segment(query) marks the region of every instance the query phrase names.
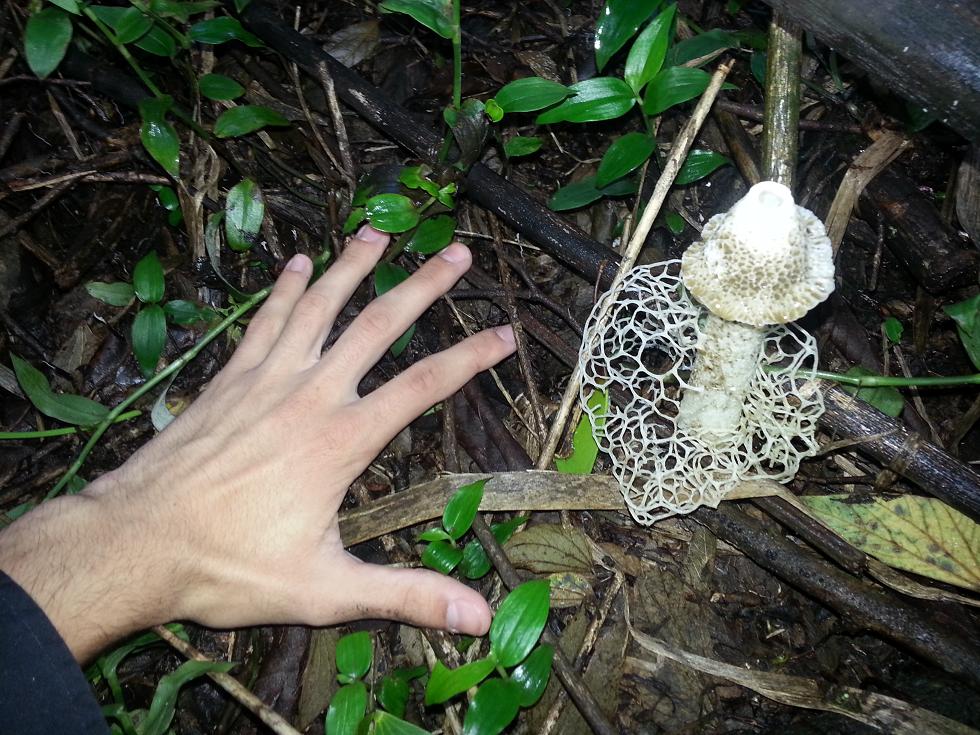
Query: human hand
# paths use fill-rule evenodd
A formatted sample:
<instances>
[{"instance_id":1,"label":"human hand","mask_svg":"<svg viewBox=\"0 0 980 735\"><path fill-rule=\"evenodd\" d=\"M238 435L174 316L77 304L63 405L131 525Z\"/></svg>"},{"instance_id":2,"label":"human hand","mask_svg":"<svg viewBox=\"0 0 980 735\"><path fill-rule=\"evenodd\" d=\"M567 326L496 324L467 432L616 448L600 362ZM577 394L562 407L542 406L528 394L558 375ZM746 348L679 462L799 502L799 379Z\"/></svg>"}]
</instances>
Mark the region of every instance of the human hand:
<instances>
[{"instance_id":1,"label":"human hand","mask_svg":"<svg viewBox=\"0 0 980 735\"><path fill-rule=\"evenodd\" d=\"M320 350L338 313L384 252L389 237L366 227L316 283L307 289L313 266L307 257L296 255L276 282L273 292L251 321L241 345L198 400L168 428L145 445L121 467L94 482L81 495L51 501L0 534L0 565L40 603L79 660L87 659L114 639L147 626L175 619L190 619L216 628L272 623L324 625L364 618L384 618L479 635L489 628L490 611L483 597L462 583L427 570L394 569L361 562L343 549L336 515L348 488L386 444L412 420L515 349L510 327L488 330L421 361L365 397L358 397L357 384L390 346L433 301L450 289L470 265L470 253L455 243L403 283L370 303L326 353Z\"/></svg>"}]
</instances>

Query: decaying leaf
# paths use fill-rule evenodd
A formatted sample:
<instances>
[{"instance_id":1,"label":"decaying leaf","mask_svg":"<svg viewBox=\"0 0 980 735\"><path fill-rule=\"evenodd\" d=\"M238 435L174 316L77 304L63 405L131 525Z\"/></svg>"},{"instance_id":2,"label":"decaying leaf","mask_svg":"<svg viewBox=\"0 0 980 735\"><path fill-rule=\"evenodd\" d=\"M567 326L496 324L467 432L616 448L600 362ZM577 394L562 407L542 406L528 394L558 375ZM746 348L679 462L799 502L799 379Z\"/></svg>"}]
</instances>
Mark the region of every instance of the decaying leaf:
<instances>
[{"instance_id":1,"label":"decaying leaf","mask_svg":"<svg viewBox=\"0 0 980 735\"><path fill-rule=\"evenodd\" d=\"M353 24L342 29L331 35L324 48L330 54L344 65L351 68L374 55L377 50L380 38L378 21L374 18L366 21Z\"/></svg>"},{"instance_id":2,"label":"decaying leaf","mask_svg":"<svg viewBox=\"0 0 980 735\"><path fill-rule=\"evenodd\" d=\"M508 555L514 565L538 574L548 574L566 572L575 572L581 574L590 574L592 570L592 555L590 543L586 535L578 528L567 528L554 524L540 524L515 534L505 546Z\"/></svg>"},{"instance_id":3,"label":"decaying leaf","mask_svg":"<svg viewBox=\"0 0 980 735\"><path fill-rule=\"evenodd\" d=\"M587 599L594 596L594 591L588 579L583 575L573 572L549 574L550 583L551 601L551 609L560 608L578 607Z\"/></svg>"},{"instance_id":4,"label":"decaying leaf","mask_svg":"<svg viewBox=\"0 0 980 735\"><path fill-rule=\"evenodd\" d=\"M857 548L891 566L972 590L980 590L980 525L937 499L917 496L905 496L888 500L876 498L869 501L855 500L846 495L806 496L801 499L823 522Z\"/></svg>"}]
</instances>

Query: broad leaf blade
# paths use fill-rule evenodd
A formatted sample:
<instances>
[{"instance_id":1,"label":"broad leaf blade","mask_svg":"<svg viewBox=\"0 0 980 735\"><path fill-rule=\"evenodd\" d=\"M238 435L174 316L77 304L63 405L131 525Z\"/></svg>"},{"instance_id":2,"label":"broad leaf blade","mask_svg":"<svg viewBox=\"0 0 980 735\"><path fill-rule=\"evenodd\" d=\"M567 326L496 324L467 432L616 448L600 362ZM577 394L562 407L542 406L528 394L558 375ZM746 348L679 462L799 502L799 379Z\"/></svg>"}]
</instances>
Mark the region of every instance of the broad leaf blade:
<instances>
[{"instance_id":1,"label":"broad leaf blade","mask_svg":"<svg viewBox=\"0 0 980 735\"><path fill-rule=\"evenodd\" d=\"M250 179L244 179L229 190L226 201L225 214L225 228L228 245L232 250L240 252L250 249L256 243L262 224L265 211L264 199L258 184Z\"/></svg>"},{"instance_id":2,"label":"broad leaf blade","mask_svg":"<svg viewBox=\"0 0 980 735\"><path fill-rule=\"evenodd\" d=\"M541 147L543 142L541 138L537 136L522 136L518 135L511 138L506 141L503 146L505 155L509 158L524 156L532 154L538 151Z\"/></svg>"},{"instance_id":3,"label":"broad leaf blade","mask_svg":"<svg viewBox=\"0 0 980 735\"><path fill-rule=\"evenodd\" d=\"M637 132L632 132L624 135L613 142L607 150L600 162L595 179L597 188L601 188L624 176L642 165L650 156L656 148L656 140L649 134Z\"/></svg>"},{"instance_id":4,"label":"broad leaf blade","mask_svg":"<svg viewBox=\"0 0 980 735\"><path fill-rule=\"evenodd\" d=\"M193 41L206 44L219 44L235 40L240 41L251 47L258 48L263 47L264 43L253 34L245 30L237 19L225 16L204 20L194 24L189 31L189 38Z\"/></svg>"},{"instance_id":5,"label":"broad leaf blade","mask_svg":"<svg viewBox=\"0 0 980 735\"><path fill-rule=\"evenodd\" d=\"M54 71L62 61L73 34L73 26L70 16L58 8L48 7L30 15L25 28L24 45L25 56L29 67L39 78L44 79Z\"/></svg>"},{"instance_id":6,"label":"broad leaf blade","mask_svg":"<svg viewBox=\"0 0 980 735\"><path fill-rule=\"evenodd\" d=\"M412 235L406 245L405 250L421 254L432 254L440 251L450 244L455 234L456 221L453 217L444 214L428 218L423 221Z\"/></svg>"},{"instance_id":7,"label":"broad leaf blade","mask_svg":"<svg viewBox=\"0 0 980 735\"><path fill-rule=\"evenodd\" d=\"M412 17L417 22L446 39L451 39L454 33L452 0L384 0L379 6L383 11L406 14Z\"/></svg>"},{"instance_id":8,"label":"broad leaf blade","mask_svg":"<svg viewBox=\"0 0 980 735\"><path fill-rule=\"evenodd\" d=\"M88 282L85 286L87 292L93 297L111 306L120 307L128 306L132 302L135 297L133 286L129 283L123 282Z\"/></svg>"},{"instance_id":9,"label":"broad leaf blade","mask_svg":"<svg viewBox=\"0 0 980 735\"><path fill-rule=\"evenodd\" d=\"M255 105L241 105L229 109L222 113L216 121L214 127L214 132L217 137L222 138L237 137L254 132L268 126L288 126L289 122L277 112L269 108Z\"/></svg>"},{"instance_id":10,"label":"broad leaf blade","mask_svg":"<svg viewBox=\"0 0 980 735\"><path fill-rule=\"evenodd\" d=\"M607 0L596 26L595 49L597 69L601 72L609 60L636 32L642 23L653 14L662 0Z\"/></svg>"},{"instance_id":11,"label":"broad leaf blade","mask_svg":"<svg viewBox=\"0 0 980 735\"><path fill-rule=\"evenodd\" d=\"M224 75L214 73L202 75L198 81L199 89L202 95L213 100L230 100L238 98L245 93L244 87L233 79Z\"/></svg>"},{"instance_id":12,"label":"broad leaf blade","mask_svg":"<svg viewBox=\"0 0 980 735\"><path fill-rule=\"evenodd\" d=\"M943 311L956 322L958 334L967 353L976 368L980 371L980 294L963 301L943 307Z\"/></svg>"},{"instance_id":13,"label":"broad leaf blade","mask_svg":"<svg viewBox=\"0 0 980 735\"><path fill-rule=\"evenodd\" d=\"M325 721L326 732L330 735L357 735L358 727L365 715L367 704L367 689L362 682L358 681L341 687L336 693L329 706Z\"/></svg>"},{"instance_id":14,"label":"broad leaf blade","mask_svg":"<svg viewBox=\"0 0 980 735\"><path fill-rule=\"evenodd\" d=\"M705 150L696 149L690 151L675 180L675 185L685 185L700 180L722 166L732 163L729 158L717 152Z\"/></svg>"},{"instance_id":15,"label":"broad leaf blade","mask_svg":"<svg viewBox=\"0 0 980 735\"><path fill-rule=\"evenodd\" d=\"M840 385L845 392L854 395L889 416L896 417L900 415L904 407L904 399L901 393L897 388L889 386L860 388L847 385ZM848 370L845 375L858 377L875 375L877 374L860 366L855 366Z\"/></svg>"},{"instance_id":16,"label":"broad leaf blade","mask_svg":"<svg viewBox=\"0 0 980 735\"><path fill-rule=\"evenodd\" d=\"M375 292L379 297L409 277L408 271L394 264L381 262L375 268ZM414 334L415 328L414 323L390 348L391 353L395 358L404 351Z\"/></svg>"},{"instance_id":17,"label":"broad leaf blade","mask_svg":"<svg viewBox=\"0 0 980 735\"><path fill-rule=\"evenodd\" d=\"M462 487L456 492L447 504L444 510L442 521L444 529L455 541L468 531L472 524L483 497L483 489L489 478L482 479Z\"/></svg>"},{"instance_id":18,"label":"broad leaf blade","mask_svg":"<svg viewBox=\"0 0 980 735\"><path fill-rule=\"evenodd\" d=\"M477 660L454 669L450 669L438 661L430 675L425 694L425 704L429 706L443 703L483 681L495 669L496 661L491 657Z\"/></svg>"},{"instance_id":19,"label":"broad leaf blade","mask_svg":"<svg viewBox=\"0 0 980 735\"><path fill-rule=\"evenodd\" d=\"M446 541L434 541L425 548L421 557L422 565L447 576L459 564L463 556L463 551Z\"/></svg>"},{"instance_id":20,"label":"broad leaf blade","mask_svg":"<svg viewBox=\"0 0 980 735\"><path fill-rule=\"evenodd\" d=\"M980 525L938 499L909 495L887 500L876 498L866 501L857 501L846 495L804 496L800 498L822 521L857 548L891 566L975 591L980 591Z\"/></svg>"},{"instance_id":21,"label":"broad leaf blade","mask_svg":"<svg viewBox=\"0 0 980 735\"><path fill-rule=\"evenodd\" d=\"M166 735L174 715L179 690L188 682L210 672L227 672L236 664L229 662L197 661L185 661L177 670L163 677L158 684L149 710L139 729L140 735Z\"/></svg>"},{"instance_id":22,"label":"broad leaf blade","mask_svg":"<svg viewBox=\"0 0 980 735\"><path fill-rule=\"evenodd\" d=\"M560 104L538 115L536 121L539 125L561 122L572 122L579 123L606 120L616 118L628 112L634 106L635 98L628 84L622 80L614 77L598 77L574 84L569 88L577 94L566 99Z\"/></svg>"},{"instance_id":23,"label":"broad leaf blade","mask_svg":"<svg viewBox=\"0 0 980 735\"><path fill-rule=\"evenodd\" d=\"M489 631L490 649L501 665L508 668L516 665L524 659L537 642L547 621L550 605L550 586L548 580L533 580L522 584L513 590L501 603L494 617Z\"/></svg>"},{"instance_id":24,"label":"broad leaf blade","mask_svg":"<svg viewBox=\"0 0 980 735\"><path fill-rule=\"evenodd\" d=\"M644 110L649 116L657 115L675 105L691 100L704 92L710 80L710 74L700 69L694 69L683 67L670 67L658 73L650 82L647 87L643 104Z\"/></svg>"},{"instance_id":25,"label":"broad leaf blade","mask_svg":"<svg viewBox=\"0 0 980 735\"><path fill-rule=\"evenodd\" d=\"M389 674L383 677L376 693L376 697L380 706L393 715L400 718L404 716L410 693L408 682L402 677Z\"/></svg>"},{"instance_id":26,"label":"broad leaf blade","mask_svg":"<svg viewBox=\"0 0 980 735\"><path fill-rule=\"evenodd\" d=\"M167 335L165 314L162 308L157 304L146 304L137 314L132 324L131 335L133 351L144 377L150 377L155 371L165 345Z\"/></svg>"},{"instance_id":27,"label":"broad leaf blade","mask_svg":"<svg viewBox=\"0 0 980 735\"><path fill-rule=\"evenodd\" d=\"M372 724L371 735L430 735L429 732L395 716L387 712L381 711L376 711L372 716Z\"/></svg>"},{"instance_id":28,"label":"broad leaf blade","mask_svg":"<svg viewBox=\"0 0 980 735\"><path fill-rule=\"evenodd\" d=\"M516 113L537 111L557 103L574 94L574 90L562 84L539 77L527 77L510 82L500 89L493 99L504 113Z\"/></svg>"},{"instance_id":29,"label":"broad leaf blade","mask_svg":"<svg viewBox=\"0 0 980 735\"><path fill-rule=\"evenodd\" d=\"M165 289L165 278L163 268L155 251L151 251L136 263L133 273L133 289L136 295L142 302L151 304L159 302L163 298Z\"/></svg>"},{"instance_id":30,"label":"broad leaf blade","mask_svg":"<svg viewBox=\"0 0 980 735\"><path fill-rule=\"evenodd\" d=\"M720 29L713 29L677 43L667 54L666 62L668 66L680 66L696 60L700 60L699 67L719 51L739 46L735 35Z\"/></svg>"},{"instance_id":31,"label":"broad leaf blade","mask_svg":"<svg viewBox=\"0 0 980 735\"><path fill-rule=\"evenodd\" d=\"M511 673L511 681L516 685L520 692L519 702L521 707L531 707L540 699L549 681L554 653L554 648L547 644L541 644Z\"/></svg>"},{"instance_id":32,"label":"broad leaf blade","mask_svg":"<svg viewBox=\"0 0 980 735\"><path fill-rule=\"evenodd\" d=\"M140 102L139 109L142 120L140 131L140 137L144 147L154 160L163 167L165 171L175 178L179 176L179 165L180 139L175 129L165 118L166 113L172 104L172 100L168 97L162 98L151 98Z\"/></svg>"},{"instance_id":33,"label":"broad leaf blade","mask_svg":"<svg viewBox=\"0 0 980 735\"><path fill-rule=\"evenodd\" d=\"M671 4L658 15L643 31L633 44L626 60L624 78L637 96L641 90L662 68L671 36L677 5Z\"/></svg>"},{"instance_id":34,"label":"broad leaf blade","mask_svg":"<svg viewBox=\"0 0 980 735\"><path fill-rule=\"evenodd\" d=\"M365 208L369 221L374 228L384 232L397 233L406 231L414 227L419 223L420 215L411 199L401 194L384 193L373 196L367 200Z\"/></svg>"},{"instance_id":35,"label":"broad leaf blade","mask_svg":"<svg viewBox=\"0 0 980 735\"><path fill-rule=\"evenodd\" d=\"M11 351L10 357L18 383L26 396L38 411L46 416L74 425L91 426L99 424L109 413L109 408L83 396L54 393L46 377L38 370Z\"/></svg>"},{"instance_id":36,"label":"broad leaf blade","mask_svg":"<svg viewBox=\"0 0 980 735\"><path fill-rule=\"evenodd\" d=\"M636 181L631 178L620 179L601 189L596 186L596 176L591 176L560 188L550 199L548 205L553 211L563 211L577 208L588 205L604 196L622 196L635 193L638 185Z\"/></svg>"},{"instance_id":37,"label":"broad leaf blade","mask_svg":"<svg viewBox=\"0 0 980 735\"><path fill-rule=\"evenodd\" d=\"M343 636L338 642L336 649L336 661L338 676L343 675L352 680L362 678L370 668L373 656L373 641L371 635L365 630Z\"/></svg>"},{"instance_id":38,"label":"broad leaf blade","mask_svg":"<svg viewBox=\"0 0 980 735\"><path fill-rule=\"evenodd\" d=\"M498 735L513 721L519 711L520 691L514 683L508 680L494 678L484 683L478 690L465 715L462 735Z\"/></svg>"}]
</instances>

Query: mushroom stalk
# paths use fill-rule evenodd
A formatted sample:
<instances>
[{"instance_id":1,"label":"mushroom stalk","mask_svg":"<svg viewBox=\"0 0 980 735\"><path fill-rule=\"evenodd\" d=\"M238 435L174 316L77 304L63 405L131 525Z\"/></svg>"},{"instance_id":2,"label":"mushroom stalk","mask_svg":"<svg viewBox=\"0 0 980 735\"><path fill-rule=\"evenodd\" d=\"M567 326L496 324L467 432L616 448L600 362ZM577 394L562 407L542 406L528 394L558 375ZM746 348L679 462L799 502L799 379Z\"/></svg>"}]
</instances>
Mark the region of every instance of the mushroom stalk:
<instances>
[{"instance_id":1,"label":"mushroom stalk","mask_svg":"<svg viewBox=\"0 0 980 735\"><path fill-rule=\"evenodd\" d=\"M713 314L709 314L703 328L703 341L699 346L688 387L683 396L677 418L677 426L690 432L699 432L707 438L719 440L729 436L738 429L746 396L758 367L766 334L765 328L725 320Z\"/></svg>"}]
</instances>

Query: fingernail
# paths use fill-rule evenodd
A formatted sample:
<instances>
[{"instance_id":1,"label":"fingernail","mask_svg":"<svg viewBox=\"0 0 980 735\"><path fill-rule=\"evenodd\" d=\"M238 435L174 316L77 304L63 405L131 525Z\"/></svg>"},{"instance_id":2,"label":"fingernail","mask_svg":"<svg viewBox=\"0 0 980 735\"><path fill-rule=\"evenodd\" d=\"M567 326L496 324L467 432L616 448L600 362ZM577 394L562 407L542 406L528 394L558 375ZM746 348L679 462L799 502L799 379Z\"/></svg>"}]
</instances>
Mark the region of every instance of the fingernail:
<instances>
[{"instance_id":1,"label":"fingernail","mask_svg":"<svg viewBox=\"0 0 980 735\"><path fill-rule=\"evenodd\" d=\"M369 243L380 243L388 239L388 235L379 231L367 224L364 224L357 232L353 238Z\"/></svg>"},{"instance_id":2,"label":"fingernail","mask_svg":"<svg viewBox=\"0 0 980 735\"><path fill-rule=\"evenodd\" d=\"M486 624L486 616L484 611L478 609L469 602L462 600L454 600L448 604L446 615L446 626L452 633L467 633L480 636L485 630Z\"/></svg>"},{"instance_id":3,"label":"fingernail","mask_svg":"<svg viewBox=\"0 0 980 735\"><path fill-rule=\"evenodd\" d=\"M501 340L512 347L516 344L512 325L506 325L494 328L494 331Z\"/></svg>"},{"instance_id":4,"label":"fingernail","mask_svg":"<svg viewBox=\"0 0 980 735\"><path fill-rule=\"evenodd\" d=\"M459 243L454 243L443 249L438 256L451 263L458 263L464 261L468 255L468 251L466 247Z\"/></svg>"},{"instance_id":5,"label":"fingernail","mask_svg":"<svg viewBox=\"0 0 980 735\"><path fill-rule=\"evenodd\" d=\"M302 254L296 254L288 261L284 269L285 271L302 272L306 271L310 262L309 258Z\"/></svg>"}]
</instances>

